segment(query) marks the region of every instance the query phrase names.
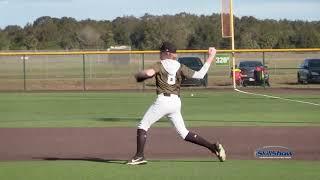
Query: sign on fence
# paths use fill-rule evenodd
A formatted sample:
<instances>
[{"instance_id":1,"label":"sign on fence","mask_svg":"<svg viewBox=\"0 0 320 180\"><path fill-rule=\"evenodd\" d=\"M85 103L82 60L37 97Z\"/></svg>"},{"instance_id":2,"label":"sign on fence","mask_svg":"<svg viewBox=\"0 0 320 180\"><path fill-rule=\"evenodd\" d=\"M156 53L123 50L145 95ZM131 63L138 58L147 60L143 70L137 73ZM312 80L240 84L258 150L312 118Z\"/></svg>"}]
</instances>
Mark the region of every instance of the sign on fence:
<instances>
[{"instance_id":1,"label":"sign on fence","mask_svg":"<svg viewBox=\"0 0 320 180\"><path fill-rule=\"evenodd\" d=\"M221 66L229 66L230 62L230 58L231 58L230 54L216 54L216 65Z\"/></svg>"}]
</instances>

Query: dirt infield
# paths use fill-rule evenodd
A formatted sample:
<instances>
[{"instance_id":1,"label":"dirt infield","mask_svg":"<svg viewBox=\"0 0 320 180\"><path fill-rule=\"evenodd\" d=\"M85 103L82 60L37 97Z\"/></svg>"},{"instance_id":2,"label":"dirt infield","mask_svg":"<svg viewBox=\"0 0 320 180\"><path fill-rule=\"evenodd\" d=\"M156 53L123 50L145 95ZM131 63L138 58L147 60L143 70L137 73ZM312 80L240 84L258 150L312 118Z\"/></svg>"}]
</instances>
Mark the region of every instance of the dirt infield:
<instances>
[{"instance_id":1,"label":"dirt infield","mask_svg":"<svg viewBox=\"0 0 320 180\"><path fill-rule=\"evenodd\" d=\"M135 128L2 128L0 131L0 161L33 160L57 160L61 159L68 160L125 160L130 158L135 151ZM206 127L204 128L192 128L190 129L213 141L217 140L224 144L227 151L228 159L256 159L254 153L256 149L265 146L283 146L289 148L294 154L292 159L301 160L320 160L320 144L318 143L320 138L320 127ZM149 132L148 142L146 148L146 157L149 159L169 159L192 158L211 158L209 151L201 147L185 142L179 138L173 128L152 128Z\"/></svg>"}]
</instances>

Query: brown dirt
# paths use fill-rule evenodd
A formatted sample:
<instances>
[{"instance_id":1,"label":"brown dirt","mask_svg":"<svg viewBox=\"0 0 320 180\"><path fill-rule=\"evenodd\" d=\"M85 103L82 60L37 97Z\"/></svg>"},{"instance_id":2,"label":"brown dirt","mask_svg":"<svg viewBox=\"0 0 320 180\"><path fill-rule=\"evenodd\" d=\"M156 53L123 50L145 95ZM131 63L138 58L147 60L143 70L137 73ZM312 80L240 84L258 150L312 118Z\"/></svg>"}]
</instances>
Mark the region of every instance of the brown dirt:
<instances>
[{"instance_id":1,"label":"brown dirt","mask_svg":"<svg viewBox=\"0 0 320 180\"><path fill-rule=\"evenodd\" d=\"M135 151L135 128L2 128L0 131L0 161L29 160L57 160L61 159L78 160L125 160L130 158ZM320 127L205 127L189 129L213 141L217 140L224 144L227 151L228 159L255 159L254 152L257 148L270 145L277 146L284 146L290 149L294 154L293 159L300 160L320 160L320 145L318 141L320 138ZM150 128L146 150L146 157L149 159L167 159L190 158L211 158L211 154L206 149L186 142L180 139L173 128Z\"/></svg>"}]
</instances>

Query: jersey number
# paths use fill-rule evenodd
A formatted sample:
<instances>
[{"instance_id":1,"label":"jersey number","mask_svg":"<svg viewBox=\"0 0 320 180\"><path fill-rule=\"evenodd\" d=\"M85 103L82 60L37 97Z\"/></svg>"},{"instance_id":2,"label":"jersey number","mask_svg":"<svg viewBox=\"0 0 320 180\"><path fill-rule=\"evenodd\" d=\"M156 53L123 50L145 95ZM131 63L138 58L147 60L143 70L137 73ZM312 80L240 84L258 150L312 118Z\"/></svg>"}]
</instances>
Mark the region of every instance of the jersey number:
<instances>
[{"instance_id":1,"label":"jersey number","mask_svg":"<svg viewBox=\"0 0 320 180\"><path fill-rule=\"evenodd\" d=\"M176 83L176 79L174 75L168 75L168 79L167 83L170 85L174 85Z\"/></svg>"}]
</instances>

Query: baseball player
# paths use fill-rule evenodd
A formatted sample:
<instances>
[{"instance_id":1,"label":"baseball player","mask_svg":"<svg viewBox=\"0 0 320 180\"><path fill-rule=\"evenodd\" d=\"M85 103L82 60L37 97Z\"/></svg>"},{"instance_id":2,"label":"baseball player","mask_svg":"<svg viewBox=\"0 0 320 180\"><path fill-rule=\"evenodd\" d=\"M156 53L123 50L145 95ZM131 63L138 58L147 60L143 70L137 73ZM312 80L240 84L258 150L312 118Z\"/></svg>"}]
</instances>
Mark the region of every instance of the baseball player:
<instances>
[{"instance_id":1,"label":"baseball player","mask_svg":"<svg viewBox=\"0 0 320 180\"><path fill-rule=\"evenodd\" d=\"M161 61L154 64L149 68L137 73L135 76L137 82L141 82L149 78L155 77L157 97L154 103L149 108L140 122L137 131L137 150L135 156L126 164L133 165L146 164L147 162L144 156L144 148L147 137L147 132L149 128L163 116L167 116L171 121L179 135L186 141L205 147L218 157L221 162L226 160L225 150L221 144L217 143L212 144L197 134L186 129L184 121L181 114L180 88L182 77L202 79L206 75L211 63L214 59L216 52L216 48L209 48L209 55L203 67L198 71L194 71L176 61L177 58L176 47L172 44L168 42L164 42L160 48L160 57Z\"/></svg>"}]
</instances>

